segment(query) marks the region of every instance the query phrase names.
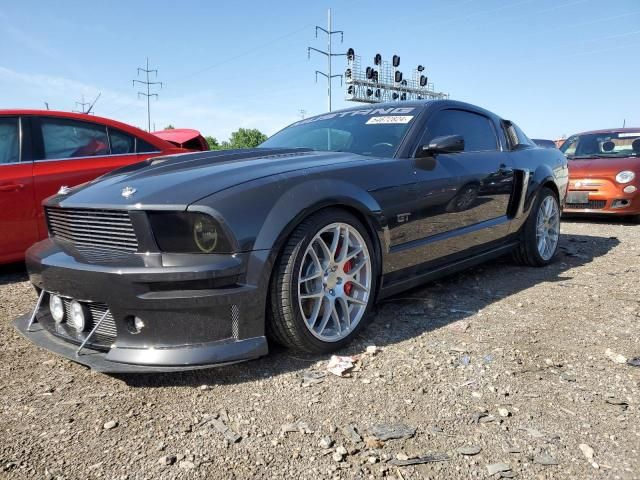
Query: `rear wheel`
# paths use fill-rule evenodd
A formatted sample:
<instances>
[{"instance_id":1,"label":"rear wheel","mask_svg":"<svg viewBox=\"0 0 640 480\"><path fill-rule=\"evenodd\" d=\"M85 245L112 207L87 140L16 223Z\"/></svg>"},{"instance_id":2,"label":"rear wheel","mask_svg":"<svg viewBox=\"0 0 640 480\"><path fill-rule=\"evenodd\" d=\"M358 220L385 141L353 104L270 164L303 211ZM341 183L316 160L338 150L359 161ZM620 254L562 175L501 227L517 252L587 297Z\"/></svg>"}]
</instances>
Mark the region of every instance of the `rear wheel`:
<instances>
[{"instance_id":1,"label":"rear wheel","mask_svg":"<svg viewBox=\"0 0 640 480\"><path fill-rule=\"evenodd\" d=\"M268 332L271 338L285 346L313 353L328 352L339 348L350 342L365 323L365 317L373 301L376 284L376 272L372 244L365 228L353 215L338 209L326 209L304 220L290 236L278 261L271 281Z\"/></svg>"},{"instance_id":2,"label":"rear wheel","mask_svg":"<svg viewBox=\"0 0 640 480\"><path fill-rule=\"evenodd\" d=\"M542 188L522 229L520 244L513 254L518 263L531 266L543 266L552 262L557 252L560 232L560 210L557 197L553 191L548 188Z\"/></svg>"}]
</instances>

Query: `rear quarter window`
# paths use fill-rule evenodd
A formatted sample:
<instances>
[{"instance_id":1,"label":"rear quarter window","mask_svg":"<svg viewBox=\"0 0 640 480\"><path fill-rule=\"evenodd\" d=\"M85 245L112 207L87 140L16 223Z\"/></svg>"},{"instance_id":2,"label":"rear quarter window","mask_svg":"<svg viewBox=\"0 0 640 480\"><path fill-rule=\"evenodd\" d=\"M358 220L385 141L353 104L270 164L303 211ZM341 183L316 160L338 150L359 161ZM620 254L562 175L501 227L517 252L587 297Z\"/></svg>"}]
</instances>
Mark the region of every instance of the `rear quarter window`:
<instances>
[{"instance_id":1,"label":"rear quarter window","mask_svg":"<svg viewBox=\"0 0 640 480\"><path fill-rule=\"evenodd\" d=\"M136 152L139 153L148 153L157 152L161 149L137 137L136 142Z\"/></svg>"}]
</instances>

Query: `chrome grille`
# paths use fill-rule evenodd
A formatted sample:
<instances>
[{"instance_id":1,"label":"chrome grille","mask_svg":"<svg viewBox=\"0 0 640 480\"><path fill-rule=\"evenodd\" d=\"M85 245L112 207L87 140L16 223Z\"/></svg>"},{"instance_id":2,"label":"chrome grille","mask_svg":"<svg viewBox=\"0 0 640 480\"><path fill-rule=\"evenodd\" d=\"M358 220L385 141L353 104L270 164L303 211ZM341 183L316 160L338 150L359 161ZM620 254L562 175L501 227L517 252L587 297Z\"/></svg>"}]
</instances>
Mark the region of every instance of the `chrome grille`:
<instances>
[{"instance_id":1,"label":"chrome grille","mask_svg":"<svg viewBox=\"0 0 640 480\"><path fill-rule=\"evenodd\" d=\"M94 339L102 341L99 343L115 340L117 333L115 322L111 312L108 312L108 308L107 305L100 303L84 303L90 309L91 317L87 330L89 332L107 311L107 315L99 326L94 334ZM72 300L67 298L62 298L65 310L65 314L66 318L70 318L71 314L71 304Z\"/></svg>"},{"instance_id":2,"label":"chrome grille","mask_svg":"<svg viewBox=\"0 0 640 480\"><path fill-rule=\"evenodd\" d=\"M107 249L134 252L138 250L138 243L128 211L89 209L72 209L53 207L46 207L46 213L50 231L52 235L77 245L82 245Z\"/></svg>"}]
</instances>

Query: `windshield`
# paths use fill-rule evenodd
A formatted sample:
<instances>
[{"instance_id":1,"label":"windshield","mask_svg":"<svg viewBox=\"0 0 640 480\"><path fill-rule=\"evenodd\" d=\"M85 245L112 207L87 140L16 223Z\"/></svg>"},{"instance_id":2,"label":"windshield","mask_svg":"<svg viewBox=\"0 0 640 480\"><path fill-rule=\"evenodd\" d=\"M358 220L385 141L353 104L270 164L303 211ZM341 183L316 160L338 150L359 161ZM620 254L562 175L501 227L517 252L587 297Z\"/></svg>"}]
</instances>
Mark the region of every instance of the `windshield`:
<instances>
[{"instance_id":1,"label":"windshield","mask_svg":"<svg viewBox=\"0 0 640 480\"><path fill-rule=\"evenodd\" d=\"M597 133L578 135L573 136L567 139L563 144L560 149L569 159L594 158L614 158L634 156L640 155L640 130L637 132L619 132Z\"/></svg>"},{"instance_id":2,"label":"windshield","mask_svg":"<svg viewBox=\"0 0 640 480\"><path fill-rule=\"evenodd\" d=\"M384 157L392 157L419 112L419 107L402 107L398 108L377 108L336 112L306 119L291 125L280 131L259 146L266 148L307 148L318 151L348 152L362 155Z\"/></svg>"}]
</instances>

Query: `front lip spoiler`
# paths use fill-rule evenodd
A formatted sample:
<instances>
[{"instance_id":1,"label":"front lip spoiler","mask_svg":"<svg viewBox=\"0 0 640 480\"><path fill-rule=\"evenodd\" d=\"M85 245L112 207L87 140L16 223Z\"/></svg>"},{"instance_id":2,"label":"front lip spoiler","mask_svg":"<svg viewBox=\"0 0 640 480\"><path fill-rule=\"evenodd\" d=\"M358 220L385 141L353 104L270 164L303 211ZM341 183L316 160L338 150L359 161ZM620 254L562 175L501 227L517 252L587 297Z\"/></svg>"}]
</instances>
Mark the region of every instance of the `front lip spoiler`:
<instances>
[{"instance_id":1,"label":"front lip spoiler","mask_svg":"<svg viewBox=\"0 0 640 480\"><path fill-rule=\"evenodd\" d=\"M171 372L213 368L242 362L257 358L267 354L268 349L266 337L257 337L221 345L209 347L212 351L210 358L218 357L221 361L207 364L189 364L178 361L176 365L149 365L118 362L108 360L107 356L115 350L121 350L129 352L135 351L134 356L145 351L141 349L113 349L108 353L84 347L79 355L76 355L77 345L65 341L47 332L41 325L36 322L27 330L31 315L27 313L17 318L12 322L14 326L23 336L36 345L101 373L152 373ZM183 357L188 363L191 352L198 349L194 347L185 347L177 349L171 349L175 359L179 360Z\"/></svg>"}]
</instances>

